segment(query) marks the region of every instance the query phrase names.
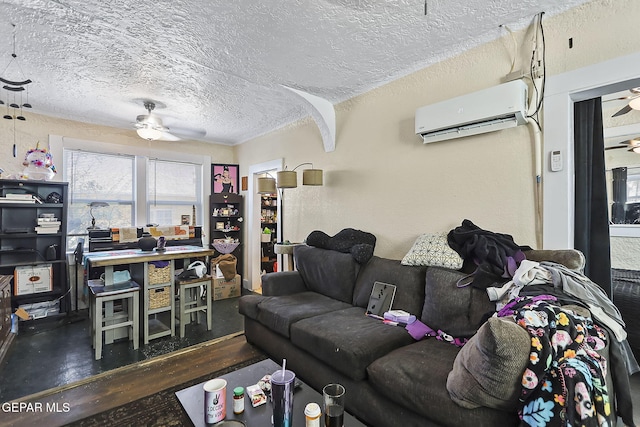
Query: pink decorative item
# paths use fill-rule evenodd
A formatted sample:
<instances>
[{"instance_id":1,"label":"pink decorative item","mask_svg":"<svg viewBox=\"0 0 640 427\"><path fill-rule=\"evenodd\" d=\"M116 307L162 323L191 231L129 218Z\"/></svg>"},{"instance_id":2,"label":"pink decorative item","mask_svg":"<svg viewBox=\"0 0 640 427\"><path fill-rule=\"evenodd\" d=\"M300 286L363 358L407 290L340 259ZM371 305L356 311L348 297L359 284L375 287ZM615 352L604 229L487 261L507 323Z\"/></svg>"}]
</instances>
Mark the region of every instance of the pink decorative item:
<instances>
[{"instance_id":1,"label":"pink decorative item","mask_svg":"<svg viewBox=\"0 0 640 427\"><path fill-rule=\"evenodd\" d=\"M39 148L39 143L37 143L36 148L28 150L26 154L23 163L25 167L23 171L23 175L26 179L35 180L51 180L57 172L53 163L52 156L48 150Z\"/></svg>"}]
</instances>

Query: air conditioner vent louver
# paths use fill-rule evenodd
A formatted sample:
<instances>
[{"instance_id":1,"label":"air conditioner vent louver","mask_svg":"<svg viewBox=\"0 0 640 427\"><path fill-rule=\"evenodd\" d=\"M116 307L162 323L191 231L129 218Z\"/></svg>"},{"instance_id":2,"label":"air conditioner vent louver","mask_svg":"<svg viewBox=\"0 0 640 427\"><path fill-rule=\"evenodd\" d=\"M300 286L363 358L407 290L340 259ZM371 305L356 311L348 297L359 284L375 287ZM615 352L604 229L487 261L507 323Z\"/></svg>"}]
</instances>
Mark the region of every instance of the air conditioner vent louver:
<instances>
[{"instance_id":1,"label":"air conditioner vent louver","mask_svg":"<svg viewBox=\"0 0 640 427\"><path fill-rule=\"evenodd\" d=\"M527 86L522 80L516 80L483 90L419 108L416 112L415 121L415 130L417 135L422 135L424 143L446 140L495 131L528 123L526 115L527 107Z\"/></svg>"}]
</instances>

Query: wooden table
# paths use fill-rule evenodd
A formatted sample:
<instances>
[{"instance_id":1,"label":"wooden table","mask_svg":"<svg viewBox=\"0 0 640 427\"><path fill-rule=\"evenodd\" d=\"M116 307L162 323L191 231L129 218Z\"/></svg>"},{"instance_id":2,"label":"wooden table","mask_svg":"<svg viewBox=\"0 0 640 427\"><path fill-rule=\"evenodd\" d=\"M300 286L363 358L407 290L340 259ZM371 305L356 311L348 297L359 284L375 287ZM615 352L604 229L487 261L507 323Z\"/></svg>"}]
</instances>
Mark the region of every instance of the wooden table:
<instances>
[{"instance_id":1,"label":"wooden table","mask_svg":"<svg viewBox=\"0 0 640 427\"><path fill-rule=\"evenodd\" d=\"M115 266L127 265L132 278L143 288L143 295L140 299L142 320L141 325L143 340L144 344L148 344L149 340L169 335L174 336L175 332L174 281L174 262L179 259L188 260L192 258L197 258L215 255L215 250L196 246L184 245L186 246L167 246L165 251L159 252L155 251L143 251L139 249L131 249L85 253L83 259L84 264L88 269L104 267L104 278L105 286L114 285L113 276ZM154 261L168 261L171 269L170 281L161 285L150 285L148 275L148 263ZM156 291L163 286L168 286L171 297L169 305L163 308L149 309L150 292ZM166 325L156 319L149 319L150 315L155 315L166 311L170 312L170 325Z\"/></svg>"}]
</instances>

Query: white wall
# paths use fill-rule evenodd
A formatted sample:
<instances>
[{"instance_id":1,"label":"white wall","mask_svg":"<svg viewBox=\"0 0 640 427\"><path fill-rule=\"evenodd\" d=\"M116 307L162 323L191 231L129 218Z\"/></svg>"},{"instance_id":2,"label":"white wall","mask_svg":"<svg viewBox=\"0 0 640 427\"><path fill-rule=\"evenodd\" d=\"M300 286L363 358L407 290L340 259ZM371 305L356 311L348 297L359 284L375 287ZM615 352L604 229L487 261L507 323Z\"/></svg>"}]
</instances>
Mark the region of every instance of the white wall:
<instances>
[{"instance_id":1,"label":"white wall","mask_svg":"<svg viewBox=\"0 0 640 427\"><path fill-rule=\"evenodd\" d=\"M126 130L54 118L32 113L24 113L28 120L24 122L16 121L15 128L16 158L12 154L12 148L14 141L14 120L0 120L0 167L5 170L3 177L22 172L24 168L22 164L27 150L35 147L39 141L41 148L48 148L49 135L58 135L72 139L111 143L135 148L137 153L149 155L158 150L180 153L210 156L213 163L235 163L233 147L223 145L203 143L195 141L147 141L138 137L134 130ZM53 161L58 169L61 160L54 157ZM56 180L61 179L62 174L59 170ZM35 107L37 101L32 100Z\"/></svg>"},{"instance_id":2,"label":"white wall","mask_svg":"<svg viewBox=\"0 0 640 427\"><path fill-rule=\"evenodd\" d=\"M308 160L325 170L325 187L300 187L286 191L285 239L300 241L316 228L332 234L346 227L353 227L374 233L378 239L376 255L400 259L420 233L451 230L467 217L482 228L512 234L517 243L537 247L533 140L531 131L524 126L485 135L425 145L414 134L414 112L417 107L498 84L502 76L511 70L512 39L506 37L427 68L336 106L337 124L336 152L324 153L318 129L310 119L237 146L237 157L244 172L249 165L282 156L289 168ZM613 2L602 0L585 5L561 15L544 19L547 48L547 73L551 76L638 51L635 17L639 16L640 2L630 0ZM516 33L521 55L515 66L527 65L530 31ZM544 126L570 127L570 117L545 117ZM565 212L557 224L545 223L545 227L557 226L564 234L572 225L569 213ZM573 48L569 49L568 38L573 38Z\"/></svg>"},{"instance_id":3,"label":"white wall","mask_svg":"<svg viewBox=\"0 0 640 427\"><path fill-rule=\"evenodd\" d=\"M49 134L129 145L146 146L151 153L156 148L210 155L213 162L240 164L241 176L246 176L250 166L282 157L290 168L308 160L325 170L325 186L286 190L285 240L300 241L316 228L333 234L348 226L374 233L378 239L376 255L401 259L420 233L451 230L467 217L485 229L510 233L519 244L537 246L533 140L528 128L524 127L463 139L423 145L413 131L415 109L421 106L495 85L511 70L513 42L505 37L336 105L337 123L336 151L325 154L318 129L309 118L233 148L225 146L183 141L177 143L141 141L133 132L44 117L31 113L27 122L17 124L17 158L12 158L13 123L0 119L0 166L10 173L21 172L24 153L38 141L46 143ZM637 41L637 18L640 14L640 3L636 0L597 0L558 16L544 19L547 48L547 74L552 77L640 51ZM528 66L531 31L522 31L515 34L520 51L515 67ZM560 216L544 223L545 229L565 233L572 225L569 213L560 211ZM571 117L553 116L545 118L545 153L552 144L546 131L555 126L565 131ZM543 179L549 189L554 187L553 178L546 172ZM558 188L567 187L567 176L558 183ZM568 48L568 38L573 38L573 49Z\"/></svg>"},{"instance_id":4,"label":"white wall","mask_svg":"<svg viewBox=\"0 0 640 427\"><path fill-rule=\"evenodd\" d=\"M41 148L47 148L52 150L54 164L58 172L53 180L62 180L63 172L62 157L62 139L67 140L67 146L91 150L105 143L103 147L105 152L116 152L119 146L128 153L138 155L157 156L174 160L191 160L209 158L215 163L235 163L233 148L225 145L211 144L194 141L149 141L139 138L134 130L125 130L65 120L29 113L25 122L15 122L16 157L12 156L14 137L14 121L0 120L0 168L4 169L3 178L21 173L24 168L22 164L27 150L35 147L39 141ZM197 225L203 225L203 234L208 234L209 215L203 218L197 218ZM205 184L203 202L206 208L209 202L209 192ZM202 173L205 179L210 179L210 169L206 164ZM58 142L49 148L49 141ZM84 148L83 141L91 141ZM205 235L204 242L208 241L209 237Z\"/></svg>"}]
</instances>

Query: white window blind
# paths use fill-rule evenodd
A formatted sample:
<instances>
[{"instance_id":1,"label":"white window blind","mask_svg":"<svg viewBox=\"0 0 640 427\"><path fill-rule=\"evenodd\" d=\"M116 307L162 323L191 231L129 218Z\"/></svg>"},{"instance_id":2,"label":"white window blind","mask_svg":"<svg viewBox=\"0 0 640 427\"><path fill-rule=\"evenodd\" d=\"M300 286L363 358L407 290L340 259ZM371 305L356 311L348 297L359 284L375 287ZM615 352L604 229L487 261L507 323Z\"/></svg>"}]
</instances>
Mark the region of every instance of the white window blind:
<instances>
[{"instance_id":1,"label":"white window blind","mask_svg":"<svg viewBox=\"0 0 640 427\"><path fill-rule=\"evenodd\" d=\"M154 159L150 159L147 168L147 214L151 223L162 225L174 225L181 224L183 219L188 216L190 225L193 220L193 211L195 206L196 212L202 212L202 166L197 164Z\"/></svg>"},{"instance_id":2,"label":"white window blind","mask_svg":"<svg viewBox=\"0 0 640 427\"><path fill-rule=\"evenodd\" d=\"M77 238L87 235L87 229L91 224L91 219L89 203L96 201L109 203L107 207L94 208L92 212L96 220L96 226L100 228L139 226L151 223L161 225L179 225L187 218L190 225L194 220L194 208L197 215L202 215L203 209L204 180L202 164L185 161L154 159L139 155L95 152L66 147L63 151L64 161L64 180L69 182L69 190L68 247L75 247ZM203 224L203 218L195 218L198 225Z\"/></svg>"},{"instance_id":3,"label":"white window blind","mask_svg":"<svg viewBox=\"0 0 640 427\"><path fill-rule=\"evenodd\" d=\"M91 212L96 219L96 226L102 228L130 226L134 221L135 197L135 157L128 155L116 155L74 150L64 150L64 179L69 182L68 235L86 235L87 229L91 224ZM89 202L108 202L108 207L95 208L90 212ZM75 246L74 239L69 240L70 247Z\"/></svg>"}]
</instances>

